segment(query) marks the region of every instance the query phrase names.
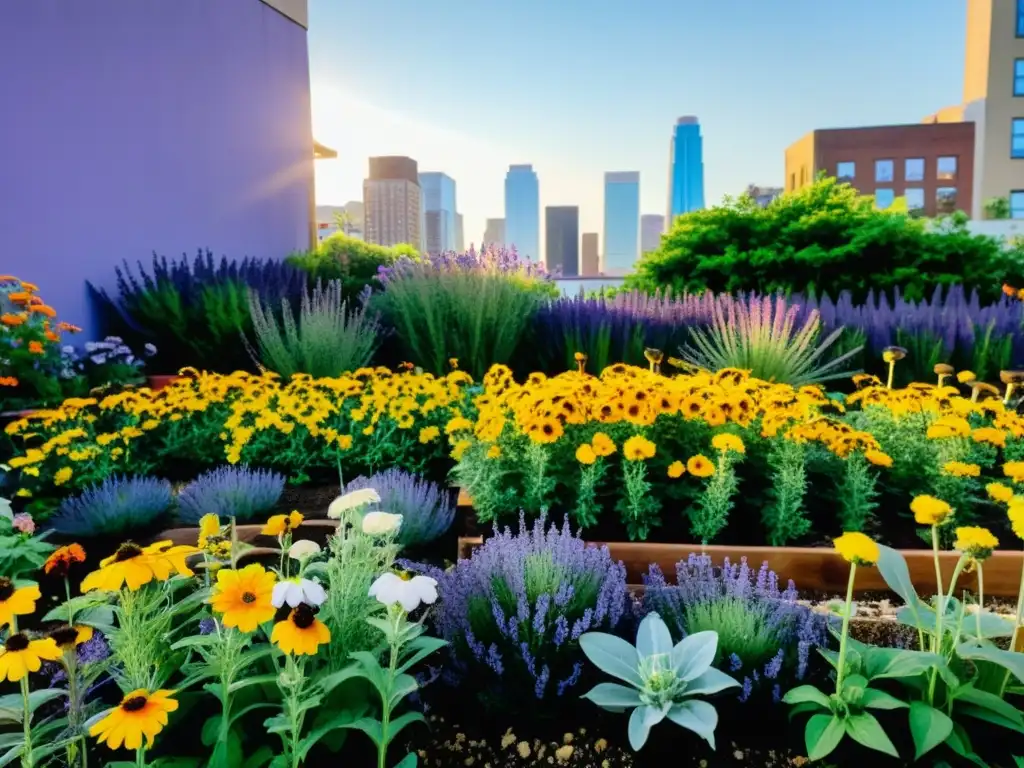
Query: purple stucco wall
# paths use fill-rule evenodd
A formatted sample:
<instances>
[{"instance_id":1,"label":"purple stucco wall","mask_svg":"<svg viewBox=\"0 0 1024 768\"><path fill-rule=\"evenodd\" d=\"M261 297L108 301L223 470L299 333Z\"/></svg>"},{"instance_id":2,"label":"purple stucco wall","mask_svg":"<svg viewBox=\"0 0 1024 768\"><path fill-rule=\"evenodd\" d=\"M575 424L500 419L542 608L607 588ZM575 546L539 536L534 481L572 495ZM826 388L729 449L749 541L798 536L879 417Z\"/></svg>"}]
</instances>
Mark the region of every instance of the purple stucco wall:
<instances>
[{"instance_id":1,"label":"purple stucco wall","mask_svg":"<svg viewBox=\"0 0 1024 768\"><path fill-rule=\"evenodd\" d=\"M258 0L6 0L0 4L0 270L40 284L42 295L66 320L95 328L87 301L86 279L107 289L114 284L114 266L123 259L148 261L153 250L171 257L209 247L216 255L278 257L307 246L313 173L307 31Z\"/></svg>"}]
</instances>

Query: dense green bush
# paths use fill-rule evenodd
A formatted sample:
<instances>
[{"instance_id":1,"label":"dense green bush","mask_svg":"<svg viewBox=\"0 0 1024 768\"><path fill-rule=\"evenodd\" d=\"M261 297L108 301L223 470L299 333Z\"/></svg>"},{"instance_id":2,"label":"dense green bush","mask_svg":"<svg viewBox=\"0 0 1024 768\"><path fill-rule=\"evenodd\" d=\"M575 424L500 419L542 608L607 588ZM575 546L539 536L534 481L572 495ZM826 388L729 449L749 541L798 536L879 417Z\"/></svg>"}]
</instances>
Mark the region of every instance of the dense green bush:
<instances>
[{"instance_id":1,"label":"dense green bush","mask_svg":"<svg viewBox=\"0 0 1024 768\"><path fill-rule=\"evenodd\" d=\"M401 256L418 257L419 253L413 246L406 244L389 247L372 244L339 232L326 238L312 250L294 254L287 259L288 263L308 273L311 287L318 282L326 283L341 279L346 299L356 298L368 286L377 287L375 281L379 268L393 265Z\"/></svg>"},{"instance_id":2,"label":"dense green bush","mask_svg":"<svg viewBox=\"0 0 1024 768\"><path fill-rule=\"evenodd\" d=\"M997 300L1003 281L1018 285L1024 272L1024 250L1018 245L1006 246L996 238L971 234L966 227L966 217L960 213L935 223L898 212L877 210L872 199L833 179L824 178L809 187L781 197L762 209L752 198L727 199L723 205L678 216L659 248L639 261L636 273L627 278L626 287L649 291L670 287L676 292L790 292L838 295L847 289L858 302L871 290L888 292L899 287L907 299L916 300L929 296L937 285L962 284L967 291L977 288L983 301Z\"/></svg>"}]
</instances>

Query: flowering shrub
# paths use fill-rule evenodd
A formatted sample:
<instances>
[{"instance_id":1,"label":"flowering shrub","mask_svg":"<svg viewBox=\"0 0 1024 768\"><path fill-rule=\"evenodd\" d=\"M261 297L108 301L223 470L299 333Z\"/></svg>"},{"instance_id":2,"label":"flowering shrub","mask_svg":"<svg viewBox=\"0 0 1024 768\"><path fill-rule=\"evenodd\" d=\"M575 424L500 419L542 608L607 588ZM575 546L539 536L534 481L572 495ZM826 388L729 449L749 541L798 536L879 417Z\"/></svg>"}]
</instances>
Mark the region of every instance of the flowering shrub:
<instances>
[{"instance_id":1,"label":"flowering shrub","mask_svg":"<svg viewBox=\"0 0 1024 768\"><path fill-rule=\"evenodd\" d=\"M804 679L812 651L817 647L826 645L827 629L824 617L797 603L798 595L792 580L785 589L780 589L778 577L765 563L755 573L744 558L736 565L727 558L721 567L713 566L710 556L692 554L676 564L676 584L669 584L661 570L654 564L644 578L643 613L657 612L666 622L676 640L700 631L713 630L718 636L716 666L742 679L741 700L746 701L756 687L770 687L774 699L778 700L785 684Z\"/></svg>"},{"instance_id":2,"label":"flowering shrub","mask_svg":"<svg viewBox=\"0 0 1024 768\"><path fill-rule=\"evenodd\" d=\"M156 478L128 477L114 476L76 496L65 499L49 522L50 527L62 534L77 536L121 535L150 528L170 510L173 500L170 483Z\"/></svg>"},{"instance_id":3,"label":"flowering shrub","mask_svg":"<svg viewBox=\"0 0 1024 768\"><path fill-rule=\"evenodd\" d=\"M233 517L240 522L247 522L259 517L270 511L278 502L284 489L285 477L276 472L238 467L226 466L202 474L180 491L177 498L178 516L183 522L195 524L206 514L214 514L225 519Z\"/></svg>"},{"instance_id":4,"label":"flowering shrub","mask_svg":"<svg viewBox=\"0 0 1024 768\"><path fill-rule=\"evenodd\" d=\"M606 548L589 547L571 532L567 520L560 529L541 518L528 527L522 519L518 533L500 529L467 559L459 561L451 571L430 571L437 580L440 602L433 617L439 634L451 644L451 677L471 679L491 705L499 707L534 707L544 698L572 696L584 666L577 640L587 630L615 630L627 607L626 571L622 564L612 561Z\"/></svg>"},{"instance_id":5,"label":"flowering shrub","mask_svg":"<svg viewBox=\"0 0 1024 768\"><path fill-rule=\"evenodd\" d=\"M451 492L430 481L419 478L401 469L392 468L368 477L359 477L348 483L344 493L365 489L374 489L379 496L379 506L388 513L401 515L402 519L397 538L403 546L412 546L426 544L444 534L451 527L455 513L455 506Z\"/></svg>"}]
</instances>

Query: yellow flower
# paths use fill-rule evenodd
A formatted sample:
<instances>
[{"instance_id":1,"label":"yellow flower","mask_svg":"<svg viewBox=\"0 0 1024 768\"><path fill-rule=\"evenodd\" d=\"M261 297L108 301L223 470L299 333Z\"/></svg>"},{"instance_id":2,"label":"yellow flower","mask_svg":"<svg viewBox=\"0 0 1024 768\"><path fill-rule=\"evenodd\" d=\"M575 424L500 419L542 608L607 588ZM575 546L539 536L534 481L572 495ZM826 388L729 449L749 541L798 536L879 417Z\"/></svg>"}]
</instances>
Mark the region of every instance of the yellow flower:
<instances>
[{"instance_id":1,"label":"yellow flower","mask_svg":"<svg viewBox=\"0 0 1024 768\"><path fill-rule=\"evenodd\" d=\"M701 454L692 457L687 461L686 468L689 473L694 476L700 478L705 478L714 475L715 471L715 466L708 458Z\"/></svg>"},{"instance_id":2,"label":"yellow flower","mask_svg":"<svg viewBox=\"0 0 1024 768\"><path fill-rule=\"evenodd\" d=\"M893 463L893 459L887 454L879 450L871 449L867 449L864 454L865 458L872 464L876 466L887 467L891 467Z\"/></svg>"},{"instance_id":3,"label":"yellow flower","mask_svg":"<svg viewBox=\"0 0 1024 768\"><path fill-rule=\"evenodd\" d=\"M1007 435L1003 430L990 427L982 427L975 429L972 433L972 437L975 442L984 443L988 443L1000 448L1005 447Z\"/></svg>"},{"instance_id":4,"label":"yellow flower","mask_svg":"<svg viewBox=\"0 0 1024 768\"><path fill-rule=\"evenodd\" d=\"M168 713L178 709L178 702L170 698L176 691L168 690L158 690L152 693L145 689L137 689L125 695L119 705L110 710L106 716L90 728L89 734L112 749L118 749L123 745L128 750L137 750L142 747L144 736L147 747L152 747L155 736L168 724Z\"/></svg>"},{"instance_id":5,"label":"yellow flower","mask_svg":"<svg viewBox=\"0 0 1024 768\"><path fill-rule=\"evenodd\" d=\"M952 509L948 503L930 495L919 495L912 500L910 507L915 516L915 520L918 524L931 526L940 525L952 514Z\"/></svg>"},{"instance_id":6,"label":"yellow flower","mask_svg":"<svg viewBox=\"0 0 1024 768\"><path fill-rule=\"evenodd\" d=\"M221 525L218 516L212 512L201 517L199 523L198 546L202 549L206 548L210 538L219 537L221 532Z\"/></svg>"},{"instance_id":7,"label":"yellow flower","mask_svg":"<svg viewBox=\"0 0 1024 768\"><path fill-rule=\"evenodd\" d=\"M429 426L420 430L418 439L421 444L425 444L436 440L440 435L440 429L436 426Z\"/></svg>"},{"instance_id":8,"label":"yellow flower","mask_svg":"<svg viewBox=\"0 0 1024 768\"><path fill-rule=\"evenodd\" d=\"M627 439L623 446L623 455L626 460L631 461L642 461L653 457L656 452L656 448L655 444L646 438L640 435L635 435Z\"/></svg>"},{"instance_id":9,"label":"yellow flower","mask_svg":"<svg viewBox=\"0 0 1024 768\"><path fill-rule=\"evenodd\" d=\"M316 618L312 608L303 603L291 610L287 618L275 624L271 636L271 642L277 645L283 653L298 655L316 655L319 645L330 642L331 634L328 628Z\"/></svg>"},{"instance_id":10,"label":"yellow flower","mask_svg":"<svg viewBox=\"0 0 1024 768\"><path fill-rule=\"evenodd\" d=\"M99 569L86 576L81 585L82 593L94 590L116 591L126 584L131 592L154 580L165 581L176 573L186 576L194 575L185 562L188 557L199 552L198 548L182 545L173 547L170 541L161 541L143 549L130 541L122 544L114 554L101 561Z\"/></svg>"},{"instance_id":11,"label":"yellow flower","mask_svg":"<svg viewBox=\"0 0 1024 768\"><path fill-rule=\"evenodd\" d=\"M686 468L683 462L677 460L670 464L667 470L668 478L677 479L683 475L686 471Z\"/></svg>"},{"instance_id":12,"label":"yellow flower","mask_svg":"<svg viewBox=\"0 0 1024 768\"><path fill-rule=\"evenodd\" d=\"M450 435L456 432L463 431L469 431L473 429L473 423L464 417L455 417L447 423L445 430L446 434Z\"/></svg>"},{"instance_id":13,"label":"yellow flower","mask_svg":"<svg viewBox=\"0 0 1024 768\"><path fill-rule=\"evenodd\" d=\"M999 544L998 539L986 528L974 526L958 527L956 531L956 538L954 544L954 548L966 554L976 560L982 560L988 557Z\"/></svg>"},{"instance_id":14,"label":"yellow flower","mask_svg":"<svg viewBox=\"0 0 1024 768\"><path fill-rule=\"evenodd\" d=\"M598 432L593 437L591 443L593 449L596 455L600 457L605 457L613 454L617 450L616 445L612 439L606 434L602 432Z\"/></svg>"},{"instance_id":15,"label":"yellow flower","mask_svg":"<svg viewBox=\"0 0 1024 768\"><path fill-rule=\"evenodd\" d=\"M972 464L956 461L949 461L944 464L942 468L944 473L956 477L979 477L981 473L981 467L976 464Z\"/></svg>"},{"instance_id":16,"label":"yellow flower","mask_svg":"<svg viewBox=\"0 0 1024 768\"><path fill-rule=\"evenodd\" d=\"M304 516L297 511L292 511L291 513L275 515L269 518L261 531L261 535L265 535L278 537L282 536L298 527L304 521Z\"/></svg>"},{"instance_id":17,"label":"yellow flower","mask_svg":"<svg viewBox=\"0 0 1024 768\"><path fill-rule=\"evenodd\" d=\"M222 620L225 627L236 627L242 632L249 633L255 631L258 625L271 620L276 612L271 600L275 581L274 573L266 571L262 565L255 563L238 570L220 570L217 575L217 582L210 600L213 610L222 615Z\"/></svg>"},{"instance_id":18,"label":"yellow flower","mask_svg":"<svg viewBox=\"0 0 1024 768\"><path fill-rule=\"evenodd\" d=\"M49 636L62 651L69 651L74 650L77 646L89 641L93 636L94 632L93 628L87 625L69 626L71 625L64 625L49 631Z\"/></svg>"},{"instance_id":19,"label":"yellow flower","mask_svg":"<svg viewBox=\"0 0 1024 768\"><path fill-rule=\"evenodd\" d=\"M32 614L35 610L35 605L42 595L39 589L35 584L16 589L13 581L5 577L0 577L0 627L10 624L15 616Z\"/></svg>"},{"instance_id":20,"label":"yellow flower","mask_svg":"<svg viewBox=\"0 0 1024 768\"><path fill-rule=\"evenodd\" d=\"M1024 482L1024 461L1010 461L1003 464L1004 475L1012 480L1016 482Z\"/></svg>"},{"instance_id":21,"label":"yellow flower","mask_svg":"<svg viewBox=\"0 0 1024 768\"><path fill-rule=\"evenodd\" d=\"M542 444L550 444L555 442L565 433L561 423L556 420L548 418L543 418L530 424L527 428L527 432L529 436L534 442Z\"/></svg>"},{"instance_id":22,"label":"yellow flower","mask_svg":"<svg viewBox=\"0 0 1024 768\"><path fill-rule=\"evenodd\" d=\"M57 486L63 485L71 479L73 472L70 467L61 467L54 475L54 484Z\"/></svg>"},{"instance_id":23,"label":"yellow flower","mask_svg":"<svg viewBox=\"0 0 1024 768\"><path fill-rule=\"evenodd\" d=\"M713 437L711 443L714 449L724 453L730 451L742 454L745 453L745 447L742 439L735 435L727 433L720 433Z\"/></svg>"},{"instance_id":24,"label":"yellow flower","mask_svg":"<svg viewBox=\"0 0 1024 768\"><path fill-rule=\"evenodd\" d=\"M471 447L472 443L469 439L463 439L457 441L454 445L451 454L452 458L456 461L461 461L462 458L467 450Z\"/></svg>"},{"instance_id":25,"label":"yellow flower","mask_svg":"<svg viewBox=\"0 0 1024 768\"><path fill-rule=\"evenodd\" d=\"M595 463L597 456L591 445L587 444L583 444L578 447L575 453L576 460L580 463L586 465L591 465Z\"/></svg>"},{"instance_id":26,"label":"yellow flower","mask_svg":"<svg viewBox=\"0 0 1024 768\"><path fill-rule=\"evenodd\" d=\"M847 532L834 540L834 549L848 562L860 565L871 565L878 561L880 553L877 543L863 533L855 532Z\"/></svg>"},{"instance_id":27,"label":"yellow flower","mask_svg":"<svg viewBox=\"0 0 1024 768\"><path fill-rule=\"evenodd\" d=\"M61 652L53 638L31 640L25 633L11 633L0 648L0 679L12 682L18 682L30 672L37 672L41 669L42 661L55 661L60 658Z\"/></svg>"},{"instance_id":28,"label":"yellow flower","mask_svg":"<svg viewBox=\"0 0 1024 768\"><path fill-rule=\"evenodd\" d=\"M348 450L352 447L353 441L353 437L348 434L343 435L339 435L337 438L336 443L340 450Z\"/></svg>"},{"instance_id":29,"label":"yellow flower","mask_svg":"<svg viewBox=\"0 0 1024 768\"><path fill-rule=\"evenodd\" d=\"M986 491L990 498L1001 503L1009 503L1015 494L1012 489L1004 484L996 482L993 482L986 485Z\"/></svg>"},{"instance_id":30,"label":"yellow flower","mask_svg":"<svg viewBox=\"0 0 1024 768\"><path fill-rule=\"evenodd\" d=\"M1008 511L1008 516L1013 533L1019 538L1024 540L1024 500L1019 500L1010 504Z\"/></svg>"},{"instance_id":31,"label":"yellow flower","mask_svg":"<svg viewBox=\"0 0 1024 768\"><path fill-rule=\"evenodd\" d=\"M489 459L497 459L501 457L502 453L500 447L496 445L492 445L488 450L486 457Z\"/></svg>"},{"instance_id":32,"label":"yellow flower","mask_svg":"<svg viewBox=\"0 0 1024 768\"><path fill-rule=\"evenodd\" d=\"M975 373L968 370L964 370L956 374L957 381L961 383L966 383L975 380L977 377Z\"/></svg>"}]
</instances>

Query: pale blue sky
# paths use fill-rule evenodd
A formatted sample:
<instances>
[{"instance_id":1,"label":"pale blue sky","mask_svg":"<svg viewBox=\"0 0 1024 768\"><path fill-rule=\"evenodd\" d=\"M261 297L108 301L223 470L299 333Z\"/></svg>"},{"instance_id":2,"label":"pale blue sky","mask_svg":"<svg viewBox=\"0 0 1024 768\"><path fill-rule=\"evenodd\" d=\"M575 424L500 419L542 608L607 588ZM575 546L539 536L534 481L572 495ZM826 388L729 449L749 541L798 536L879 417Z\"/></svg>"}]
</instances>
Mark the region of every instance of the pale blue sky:
<instances>
[{"instance_id":1,"label":"pale blue sky","mask_svg":"<svg viewBox=\"0 0 1024 768\"><path fill-rule=\"evenodd\" d=\"M814 128L917 122L928 113L961 100L965 0L475 0L310 0L310 49L314 126L318 140L338 150L339 159L317 163L317 200L324 205L360 199L369 154L404 154L418 159L421 170L441 170L455 178L467 243L480 241L485 218L503 216L503 177L509 163L533 163L540 179L541 205L580 205L582 231L601 231L603 172L610 170L640 170L642 213L666 212L669 136L676 117L695 113L703 126L706 194L709 205L754 183L782 185L784 147Z\"/></svg>"}]
</instances>

